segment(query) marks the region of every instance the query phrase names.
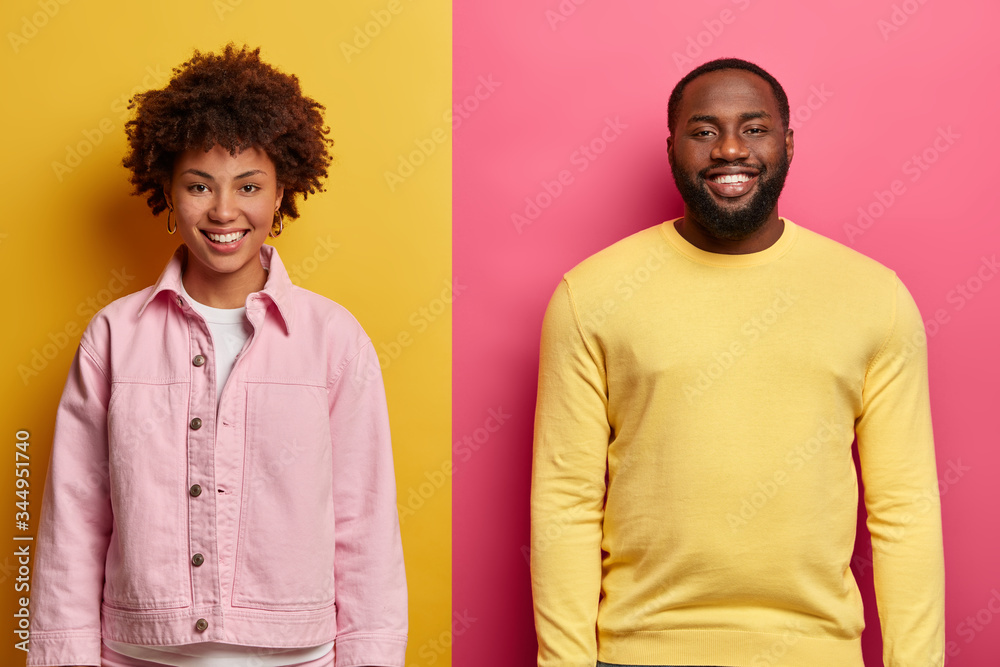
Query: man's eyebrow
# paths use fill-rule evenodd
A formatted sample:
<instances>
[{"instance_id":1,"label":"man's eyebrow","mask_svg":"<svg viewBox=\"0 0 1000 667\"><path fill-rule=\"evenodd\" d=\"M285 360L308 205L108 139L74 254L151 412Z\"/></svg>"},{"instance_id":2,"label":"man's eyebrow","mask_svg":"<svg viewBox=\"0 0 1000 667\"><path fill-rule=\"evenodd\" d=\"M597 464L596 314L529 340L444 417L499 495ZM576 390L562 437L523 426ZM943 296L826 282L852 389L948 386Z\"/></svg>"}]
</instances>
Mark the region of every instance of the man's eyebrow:
<instances>
[{"instance_id":1,"label":"man's eyebrow","mask_svg":"<svg viewBox=\"0 0 1000 667\"><path fill-rule=\"evenodd\" d=\"M772 118L770 114L763 110L740 113L739 118L741 122L757 119L766 119L770 120ZM692 116L687 120L688 124L693 123L705 122L709 123L718 124L719 118L716 116L708 114L697 114Z\"/></svg>"},{"instance_id":2,"label":"man's eyebrow","mask_svg":"<svg viewBox=\"0 0 1000 667\"><path fill-rule=\"evenodd\" d=\"M702 114L698 114L690 117L687 122L688 124L702 122L717 123L719 118L713 115Z\"/></svg>"}]
</instances>

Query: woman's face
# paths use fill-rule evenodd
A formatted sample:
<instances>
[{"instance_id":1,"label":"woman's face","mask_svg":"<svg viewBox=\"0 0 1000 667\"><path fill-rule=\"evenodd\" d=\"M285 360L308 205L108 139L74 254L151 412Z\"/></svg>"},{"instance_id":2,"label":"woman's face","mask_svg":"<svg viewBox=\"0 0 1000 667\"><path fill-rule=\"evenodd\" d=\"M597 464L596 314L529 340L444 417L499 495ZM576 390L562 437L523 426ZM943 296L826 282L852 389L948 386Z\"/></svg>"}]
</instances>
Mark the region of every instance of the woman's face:
<instances>
[{"instance_id":1,"label":"woman's face","mask_svg":"<svg viewBox=\"0 0 1000 667\"><path fill-rule=\"evenodd\" d=\"M275 166L265 152L255 147L248 148L234 156L217 144L208 152L198 149L185 151L176 157L168 198L173 207L178 229L189 251L185 279L185 286L190 278L205 286L247 280L248 293L262 287L264 273L259 260L259 251L269 233L275 213L281 202L283 188L277 184Z\"/></svg>"}]
</instances>

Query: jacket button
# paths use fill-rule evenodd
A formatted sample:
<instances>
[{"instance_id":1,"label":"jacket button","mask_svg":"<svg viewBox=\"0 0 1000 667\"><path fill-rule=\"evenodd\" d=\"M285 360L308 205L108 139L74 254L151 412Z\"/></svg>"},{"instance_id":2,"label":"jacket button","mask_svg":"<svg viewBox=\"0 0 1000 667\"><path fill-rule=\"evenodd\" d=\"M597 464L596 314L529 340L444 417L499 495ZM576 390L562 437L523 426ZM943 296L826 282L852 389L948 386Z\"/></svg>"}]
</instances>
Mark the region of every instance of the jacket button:
<instances>
[{"instance_id":1,"label":"jacket button","mask_svg":"<svg viewBox=\"0 0 1000 667\"><path fill-rule=\"evenodd\" d=\"M197 553L192 556L191 562L195 566L201 566L204 562L204 557L201 553Z\"/></svg>"},{"instance_id":2,"label":"jacket button","mask_svg":"<svg viewBox=\"0 0 1000 667\"><path fill-rule=\"evenodd\" d=\"M189 492L192 497L199 497L202 492L202 487L196 483L195 485L191 486Z\"/></svg>"},{"instance_id":3,"label":"jacket button","mask_svg":"<svg viewBox=\"0 0 1000 667\"><path fill-rule=\"evenodd\" d=\"M201 428L203 422L200 418L194 417L190 422L190 428L193 430L197 430Z\"/></svg>"},{"instance_id":4,"label":"jacket button","mask_svg":"<svg viewBox=\"0 0 1000 667\"><path fill-rule=\"evenodd\" d=\"M206 619L202 618L203 619L198 619L195 625L195 629L200 632L204 632L208 627L208 623Z\"/></svg>"},{"instance_id":5,"label":"jacket button","mask_svg":"<svg viewBox=\"0 0 1000 667\"><path fill-rule=\"evenodd\" d=\"M203 366L206 362L206 357L200 354L199 354L194 357L192 362L195 367L199 367Z\"/></svg>"}]
</instances>

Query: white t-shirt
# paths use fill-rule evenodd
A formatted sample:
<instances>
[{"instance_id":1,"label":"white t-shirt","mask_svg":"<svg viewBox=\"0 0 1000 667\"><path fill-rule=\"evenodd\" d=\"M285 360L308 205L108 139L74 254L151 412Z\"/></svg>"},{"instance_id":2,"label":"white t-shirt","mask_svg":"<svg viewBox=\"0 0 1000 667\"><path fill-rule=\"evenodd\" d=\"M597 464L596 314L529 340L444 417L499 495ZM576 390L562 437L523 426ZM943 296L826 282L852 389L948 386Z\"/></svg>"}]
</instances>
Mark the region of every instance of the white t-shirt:
<instances>
[{"instance_id":1,"label":"white t-shirt","mask_svg":"<svg viewBox=\"0 0 1000 667\"><path fill-rule=\"evenodd\" d=\"M234 366L236 358L248 340L252 332L252 326L246 316L246 308L223 309L210 307L195 301L181 285L182 294L193 309L201 315L208 325L214 347L217 384L217 404L221 398L222 391Z\"/></svg>"}]
</instances>

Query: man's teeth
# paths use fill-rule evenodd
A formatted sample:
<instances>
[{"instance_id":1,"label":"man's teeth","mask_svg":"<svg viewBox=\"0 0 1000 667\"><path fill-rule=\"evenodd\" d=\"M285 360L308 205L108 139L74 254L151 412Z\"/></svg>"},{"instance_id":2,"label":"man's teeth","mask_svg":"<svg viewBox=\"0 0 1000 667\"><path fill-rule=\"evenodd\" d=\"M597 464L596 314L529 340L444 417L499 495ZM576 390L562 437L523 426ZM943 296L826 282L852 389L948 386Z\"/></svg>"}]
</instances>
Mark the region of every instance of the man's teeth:
<instances>
[{"instance_id":1,"label":"man's teeth","mask_svg":"<svg viewBox=\"0 0 1000 667\"><path fill-rule=\"evenodd\" d=\"M721 175L713 177L713 181L721 184L738 183L742 183L751 180L751 177L747 174L735 174L731 175Z\"/></svg>"},{"instance_id":2,"label":"man's teeth","mask_svg":"<svg viewBox=\"0 0 1000 667\"><path fill-rule=\"evenodd\" d=\"M241 238L245 232L235 232L221 235L208 232L205 233L211 241L218 243L228 243L233 242Z\"/></svg>"}]
</instances>

